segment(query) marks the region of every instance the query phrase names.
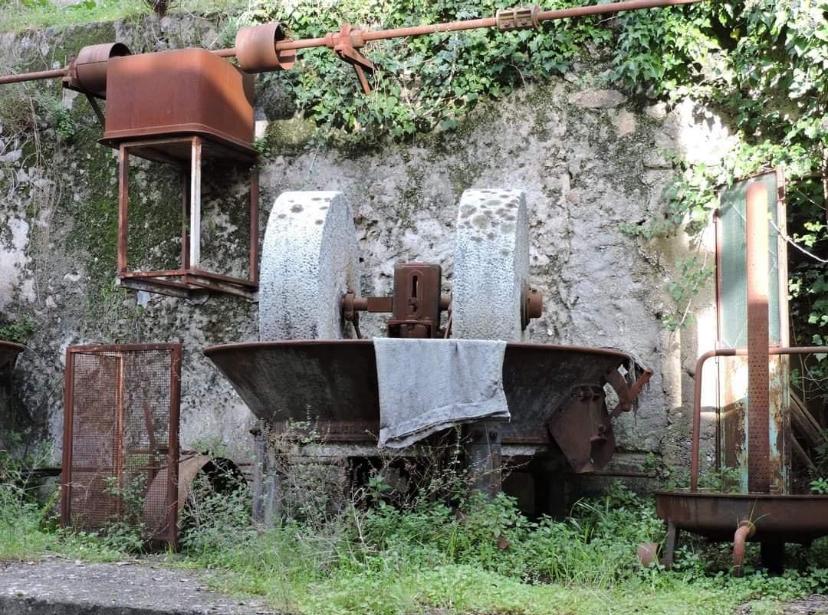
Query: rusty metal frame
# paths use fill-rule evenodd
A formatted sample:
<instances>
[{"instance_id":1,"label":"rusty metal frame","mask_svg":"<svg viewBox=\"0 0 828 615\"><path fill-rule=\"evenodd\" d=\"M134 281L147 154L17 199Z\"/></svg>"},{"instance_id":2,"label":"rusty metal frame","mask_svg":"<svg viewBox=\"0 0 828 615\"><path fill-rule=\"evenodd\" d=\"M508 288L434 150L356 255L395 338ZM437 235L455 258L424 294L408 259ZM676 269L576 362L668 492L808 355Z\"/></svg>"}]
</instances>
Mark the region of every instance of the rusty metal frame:
<instances>
[{"instance_id":1,"label":"rusty metal frame","mask_svg":"<svg viewBox=\"0 0 828 615\"><path fill-rule=\"evenodd\" d=\"M61 526L68 527L71 523L72 466L74 433L74 385L75 357L80 354L116 354L122 359L125 353L151 351L168 352L170 356L169 403L169 416L167 454L168 479L166 493L166 534L151 537L167 544L170 548L178 548L177 522L178 518L178 480L180 449L179 441L182 347L178 342L158 344L128 344L112 345L98 344L69 346L66 351L64 390L64 429L62 459L60 512ZM118 407L117 421L123 422L124 403L123 392L124 377L122 372L118 379L116 395ZM124 454L123 442L116 442L114 449L120 460L115 462L113 475L117 475L120 483L123 477L122 467Z\"/></svg>"},{"instance_id":2,"label":"rusty metal frame","mask_svg":"<svg viewBox=\"0 0 828 615\"><path fill-rule=\"evenodd\" d=\"M769 345L768 306L769 275L767 269L768 245L767 230L760 235L760 231L768 226L765 217L768 197L773 196L776 203L776 217L773 224L784 232L786 213L786 189L784 171L781 167L762 169L752 174L735 178L737 183L775 175L777 194L771 195L759 184L751 182L746 185L744 221L746 242L747 325L748 347L758 348L758 354L764 355L764 348ZM777 450L782 457L787 455L787 446L770 445L768 428L760 427L770 420L771 408L767 357L759 356L756 352L748 354L748 394L747 413L742 419L747 425L745 430L747 462L747 480L750 491L767 491L778 477L773 468L780 467L771 461L770 451ZM787 262L784 256L787 246L782 235L778 231L775 235L778 256L775 263L777 269L780 346L787 347L789 343L788 306L784 290L787 286ZM717 210L714 216L715 258L716 268L715 286L717 347L721 346L725 309L723 302L722 258L724 253L722 223ZM715 464L719 469L725 463L730 449L725 450L724 409L723 389L720 384L716 389ZM780 358L779 370L787 367L787 358ZM783 424L780 428L784 444L787 431ZM722 374L719 369L716 380L721 382Z\"/></svg>"},{"instance_id":3,"label":"rusty metal frame","mask_svg":"<svg viewBox=\"0 0 828 615\"><path fill-rule=\"evenodd\" d=\"M232 294L251 299L258 286L259 186L258 179L258 168L255 158L245 160L250 169L248 278L241 278L210 272L199 267L201 242L200 230L201 216L201 184L202 152L205 139L200 136L189 136L122 142L118 148L118 164L119 172L117 268L119 284L133 289L176 296L188 297L201 292L214 292ZM190 144L189 169L178 160L168 159L163 160L180 167L182 180L182 198L181 267L174 269L146 271L129 271L127 256L129 197L129 149L150 146L163 146L183 143Z\"/></svg>"},{"instance_id":4,"label":"rusty metal frame","mask_svg":"<svg viewBox=\"0 0 828 615\"><path fill-rule=\"evenodd\" d=\"M703 353L697 360L695 372L694 393L694 405L692 419L691 448L690 491L695 493L698 489L700 458L701 396L704 364L710 358L719 357L748 356L747 348L722 348ZM811 346L809 347L771 347L767 350L769 355L778 355L828 353L828 346Z\"/></svg>"}]
</instances>

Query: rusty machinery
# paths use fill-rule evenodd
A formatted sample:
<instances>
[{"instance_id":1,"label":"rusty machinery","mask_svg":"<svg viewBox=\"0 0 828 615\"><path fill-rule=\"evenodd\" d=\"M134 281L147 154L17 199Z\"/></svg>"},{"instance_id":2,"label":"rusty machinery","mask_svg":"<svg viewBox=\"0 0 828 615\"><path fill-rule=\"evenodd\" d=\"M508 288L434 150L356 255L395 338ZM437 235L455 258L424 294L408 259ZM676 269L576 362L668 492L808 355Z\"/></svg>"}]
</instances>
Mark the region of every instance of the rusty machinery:
<instances>
[{"instance_id":1,"label":"rusty machinery","mask_svg":"<svg viewBox=\"0 0 828 615\"><path fill-rule=\"evenodd\" d=\"M392 314L387 324L388 337L413 338L432 338L449 337L451 333L451 295L441 295L442 281L442 270L439 264L414 262L397 264L394 269L392 296L358 297L351 290L342 297L342 316L355 327L357 336L362 337L359 328L359 312ZM521 295L521 324L524 330L531 320L542 316L543 301L542 294L536 289L524 285ZM441 312L449 312L446 327L440 328Z\"/></svg>"},{"instance_id":2,"label":"rusty machinery","mask_svg":"<svg viewBox=\"0 0 828 615\"><path fill-rule=\"evenodd\" d=\"M121 285L141 290L184 296L204 292L224 292L251 297L258 287L257 266L258 221L258 179L253 141L253 89L249 74L293 68L298 50L325 46L353 67L364 92L371 92L367 75L375 70L375 65L358 51L372 41L485 28L508 30L539 27L544 21L695 3L701 0L629 0L620 2L545 11L536 6L502 9L493 17L383 30L357 29L346 23L340 30L319 38L290 40L281 24L275 22L239 29L234 47L213 51L188 49L133 55L123 43L105 43L83 47L66 68L1 76L0 84L59 77L66 87L85 94L105 128L102 143L119 150L119 211L117 275ZM129 176L130 156L168 163L180 170L182 189L180 253L177 266L131 266L127 259L129 236ZM220 271L203 258L201 228L202 164L222 163L250 175L247 231L249 244L246 273ZM353 305L353 313L378 308L379 303ZM393 328L402 334L415 333L402 321ZM101 111L96 99L107 99L106 114ZM237 67L219 60L235 57Z\"/></svg>"},{"instance_id":3,"label":"rusty machinery","mask_svg":"<svg viewBox=\"0 0 828 615\"><path fill-rule=\"evenodd\" d=\"M374 344L360 332L360 313L388 314L384 329L389 337L498 339L507 341L502 371L503 387L511 415L510 423L473 422L466 427L466 458L471 467L483 467L477 486L490 493L500 488L500 458L537 466L526 475L538 493L549 488L544 477L563 460L574 473L595 472L605 467L616 449L611 419L630 409L651 374L620 350L523 342L524 331L531 320L542 316L543 298L528 282L529 265L528 216L524 193L518 190L466 190L458 206L451 294L445 294L440 263L398 263L393 269L393 289L387 296L360 296L356 232L351 209L341 193L331 191L287 192L278 197L271 210L263 243L259 308L260 342L214 346L204 351L231 383L271 436L301 442L319 442L320 457L376 458L380 419L377 367ZM605 395L607 385L615 390L619 402L608 411ZM404 454L419 456L417 446ZM547 503L539 504L541 510L551 510Z\"/></svg>"},{"instance_id":4,"label":"rusty machinery","mask_svg":"<svg viewBox=\"0 0 828 615\"><path fill-rule=\"evenodd\" d=\"M781 571L784 560L785 542L808 544L814 539L828 535L828 495L794 495L787 493L786 483L781 476L785 469L771 462L771 450L785 449L789 434L777 425L774 429L775 441L771 442L771 427L779 418L770 416L769 381L769 356L801 355L826 352L826 347L799 347L769 346L768 205L767 189L757 178L748 185L745 206L745 263L747 294L747 348L721 348L704 353L698 359L695 372L690 461L690 491L657 492L657 513L669 524L663 562L668 566L672 565L679 532L686 531L702 535L716 541L733 541L733 572L742 575L747 540L760 542L762 563L772 571ZM700 459L702 374L705 363L713 357L747 357L748 367L747 398L747 424L744 435L747 446L747 492L734 494L703 490L699 488Z\"/></svg>"},{"instance_id":5,"label":"rusty machinery","mask_svg":"<svg viewBox=\"0 0 828 615\"><path fill-rule=\"evenodd\" d=\"M538 27L544 21L695 3L701 0L631 0L620 2L547 11L536 6L500 10L494 17L386 30L359 30L345 23L339 31L314 39L290 40L278 22L240 29L233 48L213 51L189 49L134 55L120 42L84 47L66 68L0 77L0 85L36 79L61 78L65 87L84 93L105 125L102 143L119 151L118 277L122 286L184 296L201 291L226 292L249 296L261 285L258 273L258 185L253 137L253 95L251 73L291 69L301 48L328 47L353 67L364 92L370 92L368 76L376 66L358 51L372 41L483 28L506 30ZM620 401L613 413L628 410L650 372L638 370L626 354L612 350L511 343L507 350L504 376L510 403L526 409L503 433L503 442L546 446L557 440L575 471L589 471L604 466L614 446L602 388L606 383L616 388ZM174 164L182 174L182 222L180 266L170 269L131 270L127 257L129 209L129 156ZM359 333L359 312L389 312L388 335L403 337L436 337L449 335L468 325L457 321L458 288L450 301L441 295L441 269L437 264L409 263L395 267L393 296L360 298L354 291L336 295L335 312ZM202 163L207 159L230 164L250 174L248 272L242 277L203 268L200 235ZM274 384L234 347L207 351L260 418L272 413L274 397L297 403L296 412L304 416L303 395L320 394L301 384L309 379L298 374L293 391L273 390ZM375 386L355 387L328 383L336 398L318 399L331 407L327 422L333 438L363 433L375 425ZM254 351L302 354L300 362L271 358L257 363L258 368L281 364L286 374L299 365L322 361L329 365L336 352L356 353L336 369L356 369L355 380L364 381L374 357L368 341L355 340L313 356L327 342L276 342ZM516 320L519 330L541 313L541 296L524 283L512 298L518 306ZM106 114L100 110L96 99L107 99ZM624 378L617 369L624 364L632 367ZM365 410L365 424L353 420ZM237 67L221 60L235 56ZM450 313L441 327L441 312ZM235 365L224 364L226 357L233 357ZM239 365L247 368L245 375L238 372Z\"/></svg>"}]
</instances>

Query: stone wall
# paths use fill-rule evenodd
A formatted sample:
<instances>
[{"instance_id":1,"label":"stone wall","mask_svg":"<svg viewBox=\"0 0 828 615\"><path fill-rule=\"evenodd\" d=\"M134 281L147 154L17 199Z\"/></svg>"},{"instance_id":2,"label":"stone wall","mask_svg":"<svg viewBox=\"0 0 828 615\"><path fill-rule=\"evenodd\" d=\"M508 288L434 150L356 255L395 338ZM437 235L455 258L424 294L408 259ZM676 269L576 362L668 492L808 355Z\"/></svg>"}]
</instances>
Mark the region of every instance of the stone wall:
<instances>
[{"instance_id":1,"label":"stone wall","mask_svg":"<svg viewBox=\"0 0 828 615\"><path fill-rule=\"evenodd\" d=\"M622 234L621 223L645 223L664 210L664 189L674 180L674 158L715 159L730 143L718 120L687 101L670 108L662 103L635 101L607 87L600 68L583 64L562 78L525 88L496 103L482 103L455 131L422 136L402 145L390 143L361 154L320 147L312 139L314 129L300 118L276 117L280 92L260 90L259 130L271 119L270 133L283 139L273 158L264 161L261 176L262 229L273 200L284 190L341 190L354 208L362 263L362 292L377 294L390 292L394 262L415 259L442 263L450 283L456 210L460 195L467 188L525 189L530 216L530 281L545 294L545 315L530 327L531 341L613 347L628 351L655 372L636 412L617 421L621 465L640 469L648 453L664 454L673 465L686 455L691 366L699 345L692 329L677 334L664 328L661 318L672 307L663 290L668 274L687 248L678 239L652 244ZM65 347L76 343L181 341L184 345L182 435L184 447L217 445L241 461L250 458L253 416L200 350L213 343L256 340L257 303L224 295L193 301L116 289L112 231L117 198L116 163L112 151L96 144L91 112L84 98L59 93L55 84L2 90L1 97L17 96L21 105L30 104L32 92L51 91L84 129L69 143L55 141L55 127L40 119L15 132L0 113L0 314L7 319L29 319L35 329L16 371L25 414L38 436L53 444L57 460L62 430L62 375ZM67 31L2 36L0 73L26 66L63 65L68 54L90 41L123 40L135 50L215 43L218 27L208 20L189 17L78 28ZM141 178L144 203L151 207L155 189L151 175ZM379 334L378 322L369 318L363 334ZM208 215L222 215L207 203Z\"/></svg>"}]
</instances>

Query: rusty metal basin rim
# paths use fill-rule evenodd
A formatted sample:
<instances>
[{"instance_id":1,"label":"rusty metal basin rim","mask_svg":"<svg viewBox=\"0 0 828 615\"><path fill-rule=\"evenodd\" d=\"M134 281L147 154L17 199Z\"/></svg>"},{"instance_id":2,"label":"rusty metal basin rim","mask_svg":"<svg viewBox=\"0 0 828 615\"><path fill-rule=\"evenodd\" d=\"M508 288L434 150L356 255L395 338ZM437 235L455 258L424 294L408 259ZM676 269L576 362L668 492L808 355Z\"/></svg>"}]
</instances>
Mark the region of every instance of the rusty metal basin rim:
<instances>
[{"instance_id":1,"label":"rusty metal basin rim","mask_svg":"<svg viewBox=\"0 0 828 615\"><path fill-rule=\"evenodd\" d=\"M375 356L372 340L294 340L227 344L209 347L204 352L228 379L255 415L272 426L284 426L291 422L312 422L316 432L328 442L376 442L379 419L379 406ZM548 445L552 442L546 423L552 412L567 400L573 387L587 385L603 386L608 372L631 361L626 353L612 349L530 343L508 343L503 366L503 383L512 416L511 422L502 427L503 443Z\"/></svg>"},{"instance_id":2,"label":"rusty metal basin rim","mask_svg":"<svg viewBox=\"0 0 828 615\"><path fill-rule=\"evenodd\" d=\"M716 540L730 541L742 520L749 520L756 525L756 531L750 540L759 541L770 539L788 542L806 542L828 535L828 495L781 495L760 493L750 494L733 494L713 492L682 492L655 492L657 515L680 529Z\"/></svg>"}]
</instances>

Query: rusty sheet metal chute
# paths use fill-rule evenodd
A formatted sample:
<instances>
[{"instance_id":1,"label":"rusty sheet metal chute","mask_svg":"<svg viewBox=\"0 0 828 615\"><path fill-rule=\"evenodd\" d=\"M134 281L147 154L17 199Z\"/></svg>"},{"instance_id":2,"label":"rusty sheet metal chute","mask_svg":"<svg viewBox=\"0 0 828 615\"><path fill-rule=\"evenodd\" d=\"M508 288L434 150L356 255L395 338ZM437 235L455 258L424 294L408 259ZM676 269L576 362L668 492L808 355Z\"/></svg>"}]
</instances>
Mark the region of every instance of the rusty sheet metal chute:
<instances>
[{"instance_id":1,"label":"rusty sheet metal chute","mask_svg":"<svg viewBox=\"0 0 828 615\"><path fill-rule=\"evenodd\" d=\"M353 66L364 92L371 92L366 74L375 70L374 64L357 50L374 41L485 28L495 28L504 31L539 27L542 22L556 20L697 3L704 0L627 0L613 3L549 10L542 10L538 5L503 9L491 17L381 30L356 29L346 22L340 30L322 37L293 40L289 39L280 23L274 22L241 29L237 34L234 47L212 51L218 56L237 59L240 69L252 73L291 69L295 63L297 50L324 47L330 48L344 61ZM66 68L0 76L0 85L27 81L60 78L66 86L92 96L105 97L106 69L109 58L130 53L123 43L104 43L83 48Z\"/></svg>"}]
</instances>

